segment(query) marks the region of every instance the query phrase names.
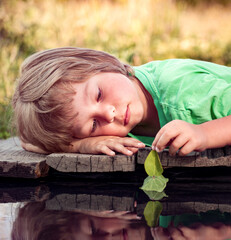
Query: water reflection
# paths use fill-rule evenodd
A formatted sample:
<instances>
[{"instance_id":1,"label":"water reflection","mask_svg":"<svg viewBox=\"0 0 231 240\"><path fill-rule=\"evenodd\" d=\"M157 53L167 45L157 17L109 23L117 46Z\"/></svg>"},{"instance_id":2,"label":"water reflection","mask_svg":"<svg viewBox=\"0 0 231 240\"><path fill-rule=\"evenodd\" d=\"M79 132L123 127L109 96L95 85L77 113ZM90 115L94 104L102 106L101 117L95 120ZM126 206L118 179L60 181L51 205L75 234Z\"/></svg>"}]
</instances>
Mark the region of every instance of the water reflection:
<instances>
[{"instance_id":1,"label":"water reflection","mask_svg":"<svg viewBox=\"0 0 231 240\"><path fill-rule=\"evenodd\" d=\"M66 179L58 179L31 181L12 181L8 179L0 182L0 240L9 240L12 231L12 239L29 240L63 240L105 239L136 240L148 239L163 240L167 239L180 240L193 240L197 239L222 240L231 239L231 178L222 176L215 179L213 174L211 179L203 177L203 181L199 178L189 179L187 174L182 181L172 178L166 189L165 193L160 194L152 193L145 193L139 189L140 183L123 182L77 181Z\"/></svg>"},{"instance_id":2,"label":"water reflection","mask_svg":"<svg viewBox=\"0 0 231 240\"><path fill-rule=\"evenodd\" d=\"M32 203L28 203L19 210L18 215L13 225L12 234L12 239L17 240L21 239L40 240L77 239L83 240L100 239L126 240L131 239L135 240L152 239L150 228L148 228L144 221L138 218L136 214L127 212L117 212L105 211L101 212L93 211L67 211L59 210L61 211L46 209L46 202L34 202Z\"/></svg>"},{"instance_id":3,"label":"water reflection","mask_svg":"<svg viewBox=\"0 0 231 240\"><path fill-rule=\"evenodd\" d=\"M73 240L91 240L96 239L109 240L147 240L151 239L160 240L165 240L169 239L176 240L225 240L231 238L231 213L223 213L219 210L215 210L204 212L197 214L188 214L164 216L154 213L152 208L145 208L146 212L151 218L156 218L154 226L149 225L146 216L137 216L136 212L118 211L112 211L56 210L46 209L46 201L40 202L31 202L27 203L18 209L18 213L13 224L12 233L12 240L48 240ZM146 206L154 205L158 202L149 202ZM151 212L147 213L147 209ZM161 204L159 201L157 205Z\"/></svg>"}]
</instances>

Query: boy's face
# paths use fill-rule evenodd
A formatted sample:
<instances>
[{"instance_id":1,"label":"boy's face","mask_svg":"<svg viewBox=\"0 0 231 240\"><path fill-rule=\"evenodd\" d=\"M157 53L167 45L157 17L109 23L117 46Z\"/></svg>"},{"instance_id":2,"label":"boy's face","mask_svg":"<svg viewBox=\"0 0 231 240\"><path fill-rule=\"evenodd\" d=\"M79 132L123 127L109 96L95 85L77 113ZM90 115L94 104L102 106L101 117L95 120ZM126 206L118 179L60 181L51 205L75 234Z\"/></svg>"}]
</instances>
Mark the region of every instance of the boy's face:
<instances>
[{"instance_id":1,"label":"boy's face","mask_svg":"<svg viewBox=\"0 0 231 240\"><path fill-rule=\"evenodd\" d=\"M73 105L74 113L78 113L75 123L74 130L74 137L79 138L83 138L93 136L111 135L112 136L125 136L138 124L143 121L145 114L145 109L143 98L141 97L142 93L138 83L136 81L132 81L124 75L117 73L100 73L89 78L87 81L79 83L74 83L73 86L76 91L76 95L74 96Z\"/></svg>"},{"instance_id":2,"label":"boy's face","mask_svg":"<svg viewBox=\"0 0 231 240\"><path fill-rule=\"evenodd\" d=\"M90 212L90 214L84 215L84 214L79 216L78 227L74 226L73 227L76 231L74 236L78 239L85 240L114 240L142 240L146 239L145 236L146 229L148 228L144 223L137 219L137 216L131 213L122 215L117 217L110 217L110 214L106 215L106 214L100 212L95 215ZM133 227L131 226L132 220L137 220L133 221ZM120 212L115 212L115 214L120 214ZM131 216L129 220L129 215Z\"/></svg>"}]
</instances>

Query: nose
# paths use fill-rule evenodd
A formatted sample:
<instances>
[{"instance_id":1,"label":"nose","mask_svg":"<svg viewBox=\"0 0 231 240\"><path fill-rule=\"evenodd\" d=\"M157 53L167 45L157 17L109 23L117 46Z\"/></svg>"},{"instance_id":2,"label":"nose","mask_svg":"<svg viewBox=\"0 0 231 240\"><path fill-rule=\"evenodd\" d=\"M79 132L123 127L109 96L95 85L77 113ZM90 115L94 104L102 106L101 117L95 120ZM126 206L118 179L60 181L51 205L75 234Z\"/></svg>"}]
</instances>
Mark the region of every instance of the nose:
<instances>
[{"instance_id":1,"label":"nose","mask_svg":"<svg viewBox=\"0 0 231 240\"><path fill-rule=\"evenodd\" d=\"M115 115L115 107L112 105L104 105L102 106L103 105L99 106L98 113L98 118L99 116L102 120L103 119L109 123L112 123L114 121Z\"/></svg>"}]
</instances>

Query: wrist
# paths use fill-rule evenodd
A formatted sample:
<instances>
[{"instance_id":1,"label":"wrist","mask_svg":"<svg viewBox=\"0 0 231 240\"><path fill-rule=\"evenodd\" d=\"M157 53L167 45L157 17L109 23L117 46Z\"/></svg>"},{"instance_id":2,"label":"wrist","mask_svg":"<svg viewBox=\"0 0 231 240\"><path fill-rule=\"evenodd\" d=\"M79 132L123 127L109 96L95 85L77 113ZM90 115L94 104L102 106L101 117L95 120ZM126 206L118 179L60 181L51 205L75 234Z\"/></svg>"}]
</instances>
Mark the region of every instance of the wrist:
<instances>
[{"instance_id":1,"label":"wrist","mask_svg":"<svg viewBox=\"0 0 231 240\"><path fill-rule=\"evenodd\" d=\"M201 129L201 130L204 135L206 139L206 148L216 148L223 147L230 144L230 138L231 134L230 127L226 126L227 122L226 124L227 120L224 118L220 118L222 119L218 119L206 122L199 125ZM230 124L230 122L227 123Z\"/></svg>"},{"instance_id":2,"label":"wrist","mask_svg":"<svg viewBox=\"0 0 231 240\"><path fill-rule=\"evenodd\" d=\"M211 148L212 144L211 139L211 137L208 130L204 124L205 123L198 125L197 126L199 130L199 134L198 138L202 139L201 140L201 144L199 145L201 145L199 150L202 151L204 151L206 149Z\"/></svg>"},{"instance_id":3,"label":"wrist","mask_svg":"<svg viewBox=\"0 0 231 240\"><path fill-rule=\"evenodd\" d=\"M75 139L75 140L71 142L68 146L64 146L63 149L64 152L75 153L80 153L82 139Z\"/></svg>"}]
</instances>

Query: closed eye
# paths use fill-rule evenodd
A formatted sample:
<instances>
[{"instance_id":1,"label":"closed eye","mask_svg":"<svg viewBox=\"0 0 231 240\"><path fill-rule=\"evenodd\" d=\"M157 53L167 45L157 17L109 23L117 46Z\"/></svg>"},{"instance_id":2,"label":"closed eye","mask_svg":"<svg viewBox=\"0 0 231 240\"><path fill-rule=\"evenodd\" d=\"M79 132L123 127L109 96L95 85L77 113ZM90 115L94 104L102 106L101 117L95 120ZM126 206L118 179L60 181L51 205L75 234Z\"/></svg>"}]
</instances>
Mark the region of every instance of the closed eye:
<instances>
[{"instance_id":1,"label":"closed eye","mask_svg":"<svg viewBox=\"0 0 231 240\"><path fill-rule=\"evenodd\" d=\"M100 99L102 98L102 92L100 88L98 88L97 102L101 100Z\"/></svg>"},{"instance_id":2,"label":"closed eye","mask_svg":"<svg viewBox=\"0 0 231 240\"><path fill-rule=\"evenodd\" d=\"M93 220L90 220L90 224L92 233L93 236L97 231L96 228L95 228Z\"/></svg>"},{"instance_id":3,"label":"closed eye","mask_svg":"<svg viewBox=\"0 0 231 240\"><path fill-rule=\"evenodd\" d=\"M93 119L92 128L91 132L93 133L93 131L94 133L97 127L97 120L95 119Z\"/></svg>"}]
</instances>

